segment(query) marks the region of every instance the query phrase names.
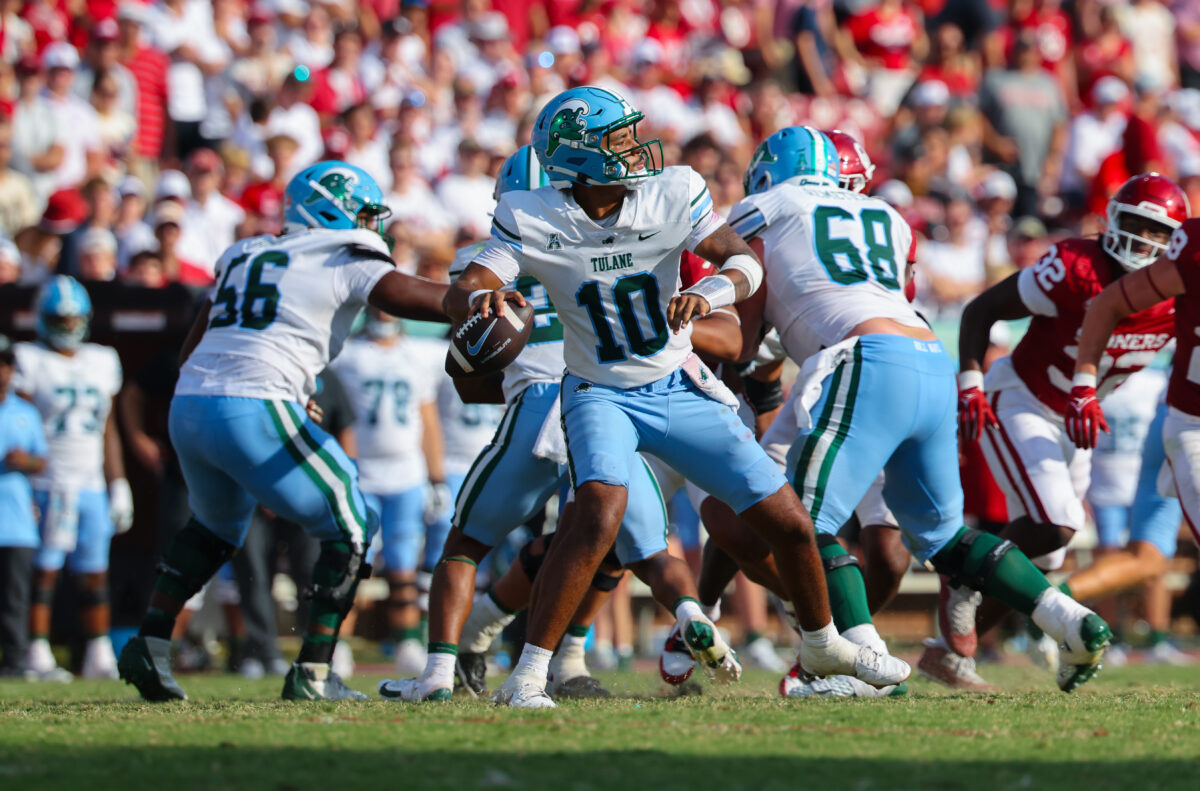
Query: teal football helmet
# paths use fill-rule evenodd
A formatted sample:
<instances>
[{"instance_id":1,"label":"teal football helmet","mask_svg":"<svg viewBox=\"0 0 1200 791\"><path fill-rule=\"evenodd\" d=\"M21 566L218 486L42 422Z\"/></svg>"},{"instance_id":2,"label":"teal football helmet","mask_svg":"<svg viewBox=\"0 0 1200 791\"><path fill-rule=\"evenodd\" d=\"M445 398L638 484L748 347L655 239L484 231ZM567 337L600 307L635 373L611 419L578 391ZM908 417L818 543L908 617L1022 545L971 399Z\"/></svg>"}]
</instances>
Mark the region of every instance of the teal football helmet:
<instances>
[{"instance_id":1,"label":"teal football helmet","mask_svg":"<svg viewBox=\"0 0 1200 791\"><path fill-rule=\"evenodd\" d=\"M504 162L498 174L493 198L498 200L500 195L510 191L536 189L550 184L550 179L541 166L531 146L527 145L521 147Z\"/></svg>"},{"instance_id":2,"label":"teal football helmet","mask_svg":"<svg viewBox=\"0 0 1200 791\"><path fill-rule=\"evenodd\" d=\"M641 142L636 139L636 126L645 116L616 93L600 87L584 86L564 91L548 102L538 115L531 136L532 148L554 187L565 188L576 183L588 185L624 184L631 186L662 172L662 143L657 139ZM626 127L632 127L634 146L619 152L609 147L610 134Z\"/></svg>"},{"instance_id":3,"label":"teal football helmet","mask_svg":"<svg viewBox=\"0 0 1200 791\"><path fill-rule=\"evenodd\" d=\"M37 337L50 347L60 351L73 351L79 348L88 336L92 314L92 305L88 292L76 279L66 275L57 275L45 283L38 292L35 301L35 329Z\"/></svg>"},{"instance_id":4,"label":"teal football helmet","mask_svg":"<svg viewBox=\"0 0 1200 791\"><path fill-rule=\"evenodd\" d=\"M764 140L755 151L744 178L744 187L747 195L758 194L791 179L823 186L838 187L840 172L838 151L833 142L818 129L805 126L794 126L779 130Z\"/></svg>"},{"instance_id":5,"label":"teal football helmet","mask_svg":"<svg viewBox=\"0 0 1200 791\"><path fill-rule=\"evenodd\" d=\"M395 241L384 231L383 223L392 213L383 202L382 190L374 179L361 168L339 160L328 160L309 166L292 178L285 190L284 201L285 229L290 232L308 228L350 229L363 228L373 230L386 240L390 248Z\"/></svg>"}]
</instances>

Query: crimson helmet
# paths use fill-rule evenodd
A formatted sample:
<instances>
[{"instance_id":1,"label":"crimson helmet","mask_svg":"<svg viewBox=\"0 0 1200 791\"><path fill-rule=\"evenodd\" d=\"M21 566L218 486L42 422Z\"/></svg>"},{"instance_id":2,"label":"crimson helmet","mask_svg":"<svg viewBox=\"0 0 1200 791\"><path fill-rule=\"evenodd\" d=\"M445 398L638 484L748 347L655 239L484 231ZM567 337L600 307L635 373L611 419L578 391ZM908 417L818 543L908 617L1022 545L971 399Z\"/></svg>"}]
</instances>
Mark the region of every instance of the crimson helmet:
<instances>
[{"instance_id":1,"label":"crimson helmet","mask_svg":"<svg viewBox=\"0 0 1200 791\"><path fill-rule=\"evenodd\" d=\"M863 146L851 134L836 129L822 131L833 142L837 150L840 169L839 186L843 189L864 194L875 172L875 167Z\"/></svg>"},{"instance_id":2,"label":"crimson helmet","mask_svg":"<svg viewBox=\"0 0 1200 791\"><path fill-rule=\"evenodd\" d=\"M1103 248L1127 270L1136 270L1153 262L1166 250L1170 233L1190 216L1190 208L1186 195L1174 181L1158 173L1147 173L1132 177L1119 188L1107 204L1107 226L1103 236ZM1165 233L1161 242L1154 241L1141 234L1147 230L1144 222L1130 231L1124 227L1131 217L1149 221L1153 224L1160 225ZM1137 252L1135 245L1146 249Z\"/></svg>"}]
</instances>

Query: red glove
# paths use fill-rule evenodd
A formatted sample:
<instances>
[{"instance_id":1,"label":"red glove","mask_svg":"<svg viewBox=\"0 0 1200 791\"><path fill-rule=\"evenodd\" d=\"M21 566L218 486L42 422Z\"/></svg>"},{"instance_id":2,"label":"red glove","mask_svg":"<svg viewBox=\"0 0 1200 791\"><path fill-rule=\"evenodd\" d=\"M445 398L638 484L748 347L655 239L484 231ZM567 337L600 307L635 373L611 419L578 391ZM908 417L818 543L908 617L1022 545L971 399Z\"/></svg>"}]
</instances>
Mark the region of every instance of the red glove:
<instances>
[{"instance_id":1,"label":"red glove","mask_svg":"<svg viewBox=\"0 0 1200 791\"><path fill-rule=\"evenodd\" d=\"M983 390L978 387L969 387L965 389L960 389L958 395L958 418L960 435L964 441L977 442L981 436L982 430L986 427L998 427L999 423Z\"/></svg>"},{"instance_id":2,"label":"red glove","mask_svg":"<svg viewBox=\"0 0 1200 791\"><path fill-rule=\"evenodd\" d=\"M1068 436L1078 448L1087 449L1095 447L1098 436L1098 429L1110 433L1094 387L1077 385L1073 387L1070 393L1070 400L1065 413L1065 425Z\"/></svg>"}]
</instances>

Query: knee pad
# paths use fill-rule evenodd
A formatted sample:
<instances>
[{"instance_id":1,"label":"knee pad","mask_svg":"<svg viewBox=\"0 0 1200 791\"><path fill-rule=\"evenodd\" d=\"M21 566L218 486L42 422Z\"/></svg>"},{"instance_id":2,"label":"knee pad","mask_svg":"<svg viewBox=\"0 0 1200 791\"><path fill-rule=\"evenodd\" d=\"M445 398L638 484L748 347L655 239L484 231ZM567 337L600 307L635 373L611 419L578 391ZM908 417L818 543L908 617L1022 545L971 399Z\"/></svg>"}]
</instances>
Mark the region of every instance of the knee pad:
<instances>
[{"instance_id":1,"label":"knee pad","mask_svg":"<svg viewBox=\"0 0 1200 791\"><path fill-rule=\"evenodd\" d=\"M185 602L198 592L208 581L236 552L236 547L220 538L193 518L175 537L157 568L160 575L155 587L180 602Z\"/></svg>"},{"instance_id":2,"label":"knee pad","mask_svg":"<svg viewBox=\"0 0 1200 791\"><path fill-rule=\"evenodd\" d=\"M402 581L389 579L389 600L395 602L408 603L416 601L420 592L420 586L414 581Z\"/></svg>"},{"instance_id":3,"label":"knee pad","mask_svg":"<svg viewBox=\"0 0 1200 791\"><path fill-rule=\"evenodd\" d=\"M371 575L371 565L365 562L365 548L345 541L327 541L321 543L321 551L314 569L312 585L305 591L305 597L325 604L342 617L351 609L359 581Z\"/></svg>"},{"instance_id":4,"label":"knee pad","mask_svg":"<svg viewBox=\"0 0 1200 791\"><path fill-rule=\"evenodd\" d=\"M554 536L554 533L542 536L542 553L534 554L532 547L538 539L533 539L521 547L518 556L518 560L524 573L531 582L536 578L547 553Z\"/></svg>"},{"instance_id":5,"label":"knee pad","mask_svg":"<svg viewBox=\"0 0 1200 791\"><path fill-rule=\"evenodd\" d=\"M109 596L107 586L105 586L99 590L93 590L89 588L80 586L78 593L79 604L81 608L90 608L109 605Z\"/></svg>"},{"instance_id":6,"label":"knee pad","mask_svg":"<svg viewBox=\"0 0 1200 791\"><path fill-rule=\"evenodd\" d=\"M591 585L594 589L603 592L609 592L615 589L619 584L624 574L622 573L615 576L607 574L602 571L597 571L593 578Z\"/></svg>"},{"instance_id":7,"label":"knee pad","mask_svg":"<svg viewBox=\"0 0 1200 791\"><path fill-rule=\"evenodd\" d=\"M952 546L939 552L932 560L937 571L947 576L952 584L978 590L983 589L1005 555L1016 546L1011 542L973 528L964 528Z\"/></svg>"},{"instance_id":8,"label":"knee pad","mask_svg":"<svg viewBox=\"0 0 1200 791\"><path fill-rule=\"evenodd\" d=\"M850 566L859 567L858 559L841 545L833 535L818 533L817 538L817 543L820 550L821 560L825 573L828 574L839 569Z\"/></svg>"},{"instance_id":9,"label":"knee pad","mask_svg":"<svg viewBox=\"0 0 1200 791\"><path fill-rule=\"evenodd\" d=\"M766 382L761 382L751 377L745 377L743 381L745 389L746 400L759 416L780 407L784 400L784 395L781 378Z\"/></svg>"},{"instance_id":10,"label":"knee pad","mask_svg":"<svg viewBox=\"0 0 1200 791\"><path fill-rule=\"evenodd\" d=\"M53 585L46 587L35 585L33 589L32 598L32 603L36 605L51 606L55 595L55 588Z\"/></svg>"}]
</instances>

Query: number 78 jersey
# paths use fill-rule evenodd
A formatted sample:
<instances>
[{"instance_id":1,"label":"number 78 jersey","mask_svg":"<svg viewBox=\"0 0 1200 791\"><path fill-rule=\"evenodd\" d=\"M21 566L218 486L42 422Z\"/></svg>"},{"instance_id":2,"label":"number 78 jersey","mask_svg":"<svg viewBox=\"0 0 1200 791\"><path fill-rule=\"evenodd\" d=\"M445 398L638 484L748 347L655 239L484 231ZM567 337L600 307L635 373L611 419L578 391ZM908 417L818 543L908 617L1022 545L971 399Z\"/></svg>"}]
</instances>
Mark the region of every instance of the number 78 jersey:
<instances>
[{"instance_id":1,"label":"number 78 jersey","mask_svg":"<svg viewBox=\"0 0 1200 791\"><path fill-rule=\"evenodd\" d=\"M787 182L742 200L730 211L730 225L748 241L760 237L763 243L767 293L765 316L779 331L788 355L800 362L823 348L843 340L857 324L872 318L888 318L909 326L925 327L904 296L906 267L914 241L907 222L886 202L846 190Z\"/></svg>"},{"instance_id":2,"label":"number 78 jersey","mask_svg":"<svg viewBox=\"0 0 1200 791\"><path fill-rule=\"evenodd\" d=\"M316 390L316 376L336 357L375 285L394 265L384 241L374 231L315 229L278 237L262 236L241 240L227 250L217 262L211 308L204 336L183 367L175 394L281 399L302 403Z\"/></svg>"}]
</instances>

